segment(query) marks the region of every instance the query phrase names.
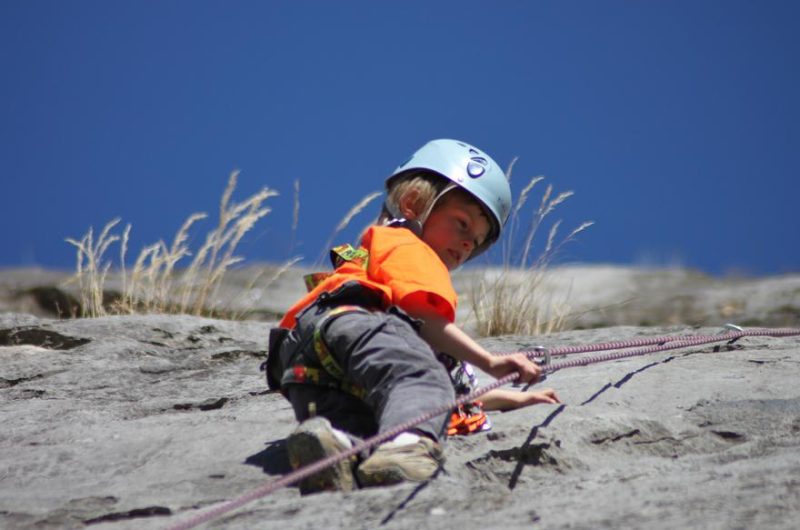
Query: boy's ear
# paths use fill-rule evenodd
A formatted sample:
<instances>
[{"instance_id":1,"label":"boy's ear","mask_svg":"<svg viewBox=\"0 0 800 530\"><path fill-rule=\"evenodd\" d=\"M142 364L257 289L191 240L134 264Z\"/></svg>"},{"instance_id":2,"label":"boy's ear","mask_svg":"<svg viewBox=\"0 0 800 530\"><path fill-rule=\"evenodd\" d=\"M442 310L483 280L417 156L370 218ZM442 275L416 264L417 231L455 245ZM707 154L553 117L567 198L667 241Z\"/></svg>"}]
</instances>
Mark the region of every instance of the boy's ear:
<instances>
[{"instance_id":1,"label":"boy's ear","mask_svg":"<svg viewBox=\"0 0 800 530\"><path fill-rule=\"evenodd\" d=\"M416 220L419 216L418 207L417 203L419 202L420 196L418 190L412 188L406 191L398 200L399 204L398 204L401 215L406 219L411 220Z\"/></svg>"}]
</instances>

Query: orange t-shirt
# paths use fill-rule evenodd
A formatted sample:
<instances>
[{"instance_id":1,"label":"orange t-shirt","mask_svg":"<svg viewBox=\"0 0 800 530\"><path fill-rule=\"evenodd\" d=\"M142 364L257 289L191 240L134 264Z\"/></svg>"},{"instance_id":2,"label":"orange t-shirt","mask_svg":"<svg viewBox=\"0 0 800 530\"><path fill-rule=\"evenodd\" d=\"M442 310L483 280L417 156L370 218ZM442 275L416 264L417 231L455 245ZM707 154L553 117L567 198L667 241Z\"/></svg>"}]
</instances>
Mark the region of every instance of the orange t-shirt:
<instances>
[{"instance_id":1,"label":"orange t-shirt","mask_svg":"<svg viewBox=\"0 0 800 530\"><path fill-rule=\"evenodd\" d=\"M451 322L454 322L457 297L451 282L449 271L433 249L406 228L375 226L368 228L360 243L369 253L368 265L366 269L353 262L345 262L310 292L290 308L279 324L283 328L293 328L296 323L295 317L297 313L315 301L322 292L331 292L346 282L355 280L364 286L381 294L384 306L396 305L413 315L432 310Z\"/></svg>"}]
</instances>

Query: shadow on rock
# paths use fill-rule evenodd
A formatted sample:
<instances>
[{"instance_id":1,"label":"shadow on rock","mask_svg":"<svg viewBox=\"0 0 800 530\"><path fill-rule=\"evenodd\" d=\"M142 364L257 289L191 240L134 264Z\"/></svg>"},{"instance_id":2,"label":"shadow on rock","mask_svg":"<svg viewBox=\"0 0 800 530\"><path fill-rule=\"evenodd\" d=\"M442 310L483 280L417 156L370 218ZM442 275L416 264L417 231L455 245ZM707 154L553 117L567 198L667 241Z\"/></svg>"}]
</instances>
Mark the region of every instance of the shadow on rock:
<instances>
[{"instance_id":1,"label":"shadow on rock","mask_svg":"<svg viewBox=\"0 0 800 530\"><path fill-rule=\"evenodd\" d=\"M245 461L246 464L262 468L265 473L271 475L283 475L292 471L288 456L285 438L273 442L269 442L266 449L248 457Z\"/></svg>"}]
</instances>

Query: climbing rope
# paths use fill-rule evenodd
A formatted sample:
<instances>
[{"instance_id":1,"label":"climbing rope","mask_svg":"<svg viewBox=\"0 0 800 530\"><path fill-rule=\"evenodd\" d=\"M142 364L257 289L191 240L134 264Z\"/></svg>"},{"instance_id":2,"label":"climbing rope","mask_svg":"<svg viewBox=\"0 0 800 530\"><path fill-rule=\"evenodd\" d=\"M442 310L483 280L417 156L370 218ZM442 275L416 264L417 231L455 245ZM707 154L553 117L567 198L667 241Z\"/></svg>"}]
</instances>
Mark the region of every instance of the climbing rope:
<instances>
[{"instance_id":1,"label":"climbing rope","mask_svg":"<svg viewBox=\"0 0 800 530\"><path fill-rule=\"evenodd\" d=\"M754 336L786 337L800 335L800 329L790 328L741 330L737 329L714 335L680 336L666 336L562 347L549 349L541 347L520 352L502 352L495 355L509 355L515 353L523 353L542 365L542 373L548 374L562 369L593 364L601 362L645 355L658 352L718 342L732 343L743 337ZM409 421L371 437L346 450L303 467L234 499L168 528L168 530L187 530L212 520L257 499L264 497L277 490L296 483L337 463L390 440L420 423L449 412L458 407L474 401L487 392L517 380L520 374L512 373L475 390L451 403L432 409ZM551 357L614 350L628 350L638 348L628 351L620 351L571 359L566 359L553 362Z\"/></svg>"},{"instance_id":2,"label":"climbing rope","mask_svg":"<svg viewBox=\"0 0 800 530\"><path fill-rule=\"evenodd\" d=\"M612 343L590 344L591 348L579 346L556 348L543 351L551 356L566 355L577 353L586 353L616 349L623 349L645 346L638 349L627 351L620 351L554 362L543 367L543 372L551 373L561 369L581 366L676 349L707 344L717 342L727 342L731 344L741 338L747 336L759 336L782 337L800 335L800 329L782 328L772 330L763 328L759 329L734 331L713 335L681 336L648 338ZM532 353L541 355L543 349L536 349Z\"/></svg>"},{"instance_id":3,"label":"climbing rope","mask_svg":"<svg viewBox=\"0 0 800 530\"><path fill-rule=\"evenodd\" d=\"M555 356L623 349L661 344L665 344L669 342L688 339L702 341L709 341L702 343L718 342L736 340L745 336L762 336L779 337L800 335L800 329L792 328L756 328L745 330L726 323L724 328L728 331L714 335L668 336L645 337L638 339L600 343L592 343L584 345L567 346L548 349L551 355ZM510 355L518 353L536 354L541 347L536 349L508 352L494 352L495 355Z\"/></svg>"}]
</instances>

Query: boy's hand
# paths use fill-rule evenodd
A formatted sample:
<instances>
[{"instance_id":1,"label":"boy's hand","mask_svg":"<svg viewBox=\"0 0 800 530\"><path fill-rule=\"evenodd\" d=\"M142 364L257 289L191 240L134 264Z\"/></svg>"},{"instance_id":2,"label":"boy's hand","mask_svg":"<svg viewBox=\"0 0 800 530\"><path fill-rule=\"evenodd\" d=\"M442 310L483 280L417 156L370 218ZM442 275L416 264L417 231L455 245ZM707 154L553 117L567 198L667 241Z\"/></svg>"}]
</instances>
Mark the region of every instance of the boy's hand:
<instances>
[{"instance_id":1,"label":"boy's hand","mask_svg":"<svg viewBox=\"0 0 800 530\"><path fill-rule=\"evenodd\" d=\"M442 351L458 359L472 364L495 378L501 378L511 373L518 373L519 377L516 382L526 384L538 381L542 372L541 368L522 353L503 356L496 356L487 351L454 324L449 322L437 314L423 314L416 312L410 312L411 315L422 320L423 324L420 331L421 336L430 344L435 351Z\"/></svg>"},{"instance_id":2,"label":"boy's hand","mask_svg":"<svg viewBox=\"0 0 800 530\"><path fill-rule=\"evenodd\" d=\"M513 355L501 356L493 356L485 370L490 375L498 379L514 372L518 373L519 377L516 382L525 384L530 383L535 383L540 378L542 371L541 367L529 359L525 354L519 353Z\"/></svg>"},{"instance_id":3,"label":"boy's hand","mask_svg":"<svg viewBox=\"0 0 800 530\"><path fill-rule=\"evenodd\" d=\"M531 404L557 404L561 402L554 389L548 388L535 392L531 392L532 396L529 398L528 402Z\"/></svg>"}]
</instances>

